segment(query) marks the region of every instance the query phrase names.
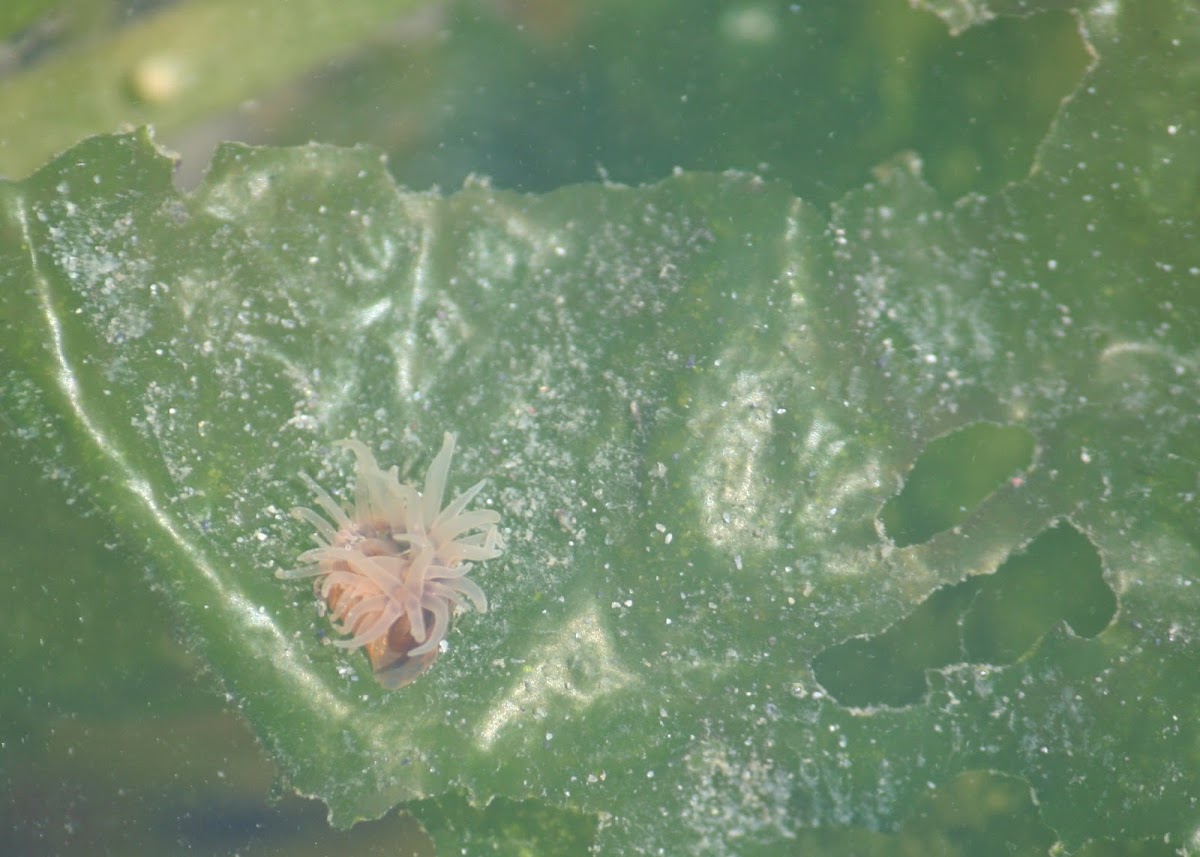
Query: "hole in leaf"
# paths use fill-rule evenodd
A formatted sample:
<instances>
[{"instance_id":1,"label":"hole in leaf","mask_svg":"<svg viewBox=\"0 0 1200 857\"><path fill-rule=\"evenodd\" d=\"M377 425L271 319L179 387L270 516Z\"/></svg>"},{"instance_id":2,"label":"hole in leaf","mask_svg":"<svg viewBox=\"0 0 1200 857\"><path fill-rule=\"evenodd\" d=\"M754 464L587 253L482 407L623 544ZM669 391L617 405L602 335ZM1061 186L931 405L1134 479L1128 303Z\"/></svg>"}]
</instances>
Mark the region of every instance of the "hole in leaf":
<instances>
[{"instance_id":1,"label":"hole in leaf","mask_svg":"<svg viewBox=\"0 0 1200 857\"><path fill-rule=\"evenodd\" d=\"M1063 621L1079 636L1092 637L1100 633L1116 615L1116 596L1102 577L1100 556L1089 540L1069 523L1061 522L1039 534L1023 551L1010 555L994 574L976 576L957 584L939 588L907 616L880 635L852 639L827 649L814 658L813 669L818 682L842 705L853 707L901 706L919 703L928 690L925 671L960 663L985 663L999 667L1014 662L1031 649L1057 623Z\"/></svg>"},{"instance_id":2,"label":"hole in leaf","mask_svg":"<svg viewBox=\"0 0 1200 857\"><path fill-rule=\"evenodd\" d=\"M1004 774L982 771L968 771L933 789L919 799L913 813L896 833L883 833L855 828L827 827L801 830L788 854L852 854L864 857L883 857L887 855L925 855L929 857L1043 857L1051 852L1056 840L1054 833L1041 818L1027 782Z\"/></svg>"},{"instance_id":3,"label":"hole in leaf","mask_svg":"<svg viewBox=\"0 0 1200 857\"><path fill-rule=\"evenodd\" d=\"M961 626L967 661L994 664L1012 663L1031 648L1057 621L1065 621L1074 633L1083 637L1094 637L1108 625L1116 612L1116 595L1102 577L1101 559L1092 543L1073 526L1062 522L1042 533L1022 552L1009 557L994 575L978 577L978 594L965 615Z\"/></svg>"},{"instance_id":4,"label":"hole in leaf","mask_svg":"<svg viewBox=\"0 0 1200 857\"><path fill-rule=\"evenodd\" d=\"M961 618L977 592L969 579L962 583L937 589L911 613L879 636L852 639L824 650L814 659L813 668L816 679L841 705L853 707L869 707L878 705L903 706L919 702L928 690L924 671L964 661L961 645Z\"/></svg>"},{"instance_id":5,"label":"hole in leaf","mask_svg":"<svg viewBox=\"0 0 1200 857\"><path fill-rule=\"evenodd\" d=\"M1027 781L990 771L967 771L930 792L919 804L917 811L905 824L903 830L910 839L925 840L926 846L918 854L969 854L975 857L1009 857L1016 854L1041 855L1049 854L1057 838L1041 818Z\"/></svg>"},{"instance_id":6,"label":"hole in leaf","mask_svg":"<svg viewBox=\"0 0 1200 857\"><path fill-rule=\"evenodd\" d=\"M979 423L965 428L931 442L918 458L899 493L884 504L880 516L888 534L899 548L926 541L936 534L962 523L983 500L1015 473L1029 467L1033 459L1034 439L1028 431L1019 427Z\"/></svg>"},{"instance_id":7,"label":"hole in leaf","mask_svg":"<svg viewBox=\"0 0 1200 857\"><path fill-rule=\"evenodd\" d=\"M999 18L943 41L930 41L924 64L913 68L917 77L913 107L911 147L923 154L929 180L948 199L970 192L991 193L1029 174L1037 146L1046 134L1063 101L1080 84L1092 59L1075 17L1065 12L1051 12L1019 18Z\"/></svg>"}]
</instances>

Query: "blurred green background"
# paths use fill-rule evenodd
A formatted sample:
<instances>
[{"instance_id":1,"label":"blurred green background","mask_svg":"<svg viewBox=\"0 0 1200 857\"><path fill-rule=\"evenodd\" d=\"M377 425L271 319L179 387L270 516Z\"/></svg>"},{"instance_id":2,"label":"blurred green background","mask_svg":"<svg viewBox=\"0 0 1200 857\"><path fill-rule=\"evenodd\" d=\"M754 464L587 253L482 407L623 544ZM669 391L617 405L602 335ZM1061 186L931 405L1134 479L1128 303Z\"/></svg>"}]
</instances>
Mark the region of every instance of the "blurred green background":
<instances>
[{"instance_id":1,"label":"blurred green background","mask_svg":"<svg viewBox=\"0 0 1200 857\"><path fill-rule=\"evenodd\" d=\"M84 136L150 122L162 144L182 155L177 181L187 187L199 182L215 143L229 139L258 144L369 143L387 151L392 174L407 188L453 191L474 175L501 187L537 193L577 182L651 183L677 170L747 170L781 180L807 201L823 208L871 180L873 167L905 150L919 154L926 177L948 204L968 193L990 193L1024 177L1059 105L1081 80L1090 59L1075 16L1062 11L999 19L952 37L938 17L898 0L787 3L698 0L477 0L439 3L368 0L8 3L0 17L0 175L20 179ZM321 804L294 797L268 803L275 767L182 644L149 569L144 589L121 591L77 586L142 558L115 542L103 515L64 480L46 483L41 465L10 464L0 497L5 639L38 640L0 666L0 854L431 854L435 853L584 854L597 820L540 806L500 802L482 810L450 797L423 813L424 830L401 811L343 832L328 829ZM1056 837L1039 821L1027 787L1006 777L970 774L936 792L897 835L826 829L795 843L795 854L1046 854ZM890 534L934 532L1028 462L1029 440L1019 434L933 458L884 517ZM1078 568L1080 585L1094 587L1081 613L1112 616L1094 554L1048 543L1046 561ZM1090 845L1087 854L1171 854L1161 842ZM962 461L993 457L982 486L955 483ZM922 654L904 667L909 685L939 660ZM935 647L956 613L923 627ZM844 679L871 688L879 676L867 674ZM919 480L941 487L923 495Z\"/></svg>"}]
</instances>

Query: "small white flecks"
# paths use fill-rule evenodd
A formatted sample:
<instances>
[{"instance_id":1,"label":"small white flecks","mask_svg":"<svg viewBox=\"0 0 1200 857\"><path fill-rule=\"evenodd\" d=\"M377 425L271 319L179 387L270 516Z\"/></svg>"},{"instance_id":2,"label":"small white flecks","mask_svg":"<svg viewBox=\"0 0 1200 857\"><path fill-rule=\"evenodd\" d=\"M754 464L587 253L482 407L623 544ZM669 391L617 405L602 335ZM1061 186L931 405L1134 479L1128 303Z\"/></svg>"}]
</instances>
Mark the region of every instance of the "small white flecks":
<instances>
[{"instance_id":1,"label":"small white flecks","mask_svg":"<svg viewBox=\"0 0 1200 857\"><path fill-rule=\"evenodd\" d=\"M1089 450L1086 447L1081 450L1080 457L1080 461L1085 464L1090 464L1092 460Z\"/></svg>"},{"instance_id":2,"label":"small white flecks","mask_svg":"<svg viewBox=\"0 0 1200 857\"><path fill-rule=\"evenodd\" d=\"M1054 272L1057 268L1057 260L1053 259L1049 259L1046 264L1047 269Z\"/></svg>"},{"instance_id":3,"label":"small white flecks","mask_svg":"<svg viewBox=\"0 0 1200 857\"><path fill-rule=\"evenodd\" d=\"M933 365L937 363L938 359L937 355L931 353L925 355L923 359L926 364Z\"/></svg>"},{"instance_id":4,"label":"small white flecks","mask_svg":"<svg viewBox=\"0 0 1200 857\"><path fill-rule=\"evenodd\" d=\"M1176 135L1178 131L1178 126L1173 124L1167 126L1167 133L1172 136Z\"/></svg>"}]
</instances>

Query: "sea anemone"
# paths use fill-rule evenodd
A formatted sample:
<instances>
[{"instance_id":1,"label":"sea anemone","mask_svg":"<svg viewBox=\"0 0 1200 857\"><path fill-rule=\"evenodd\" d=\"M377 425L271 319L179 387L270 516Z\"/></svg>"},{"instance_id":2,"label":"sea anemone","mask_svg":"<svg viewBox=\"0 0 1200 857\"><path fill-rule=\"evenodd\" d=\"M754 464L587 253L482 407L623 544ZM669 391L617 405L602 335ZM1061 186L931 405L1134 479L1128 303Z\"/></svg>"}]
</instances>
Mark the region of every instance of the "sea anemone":
<instances>
[{"instance_id":1,"label":"sea anemone","mask_svg":"<svg viewBox=\"0 0 1200 857\"><path fill-rule=\"evenodd\" d=\"M314 526L317 546L299 555L300 567L275 573L282 579L316 578L313 591L326 603L334 629L350 638L335 640L334 645L349 649L365 647L378 682L389 690L404 686L426 671L437 658L454 610L466 597L480 614L487 611L487 599L480 587L466 576L472 563L500 556L499 514L491 509L465 510L482 488L482 480L441 509L450 462L455 446L455 435L446 432L441 449L427 470L423 493L413 486L400 483L396 466L382 471L369 447L355 439L340 441L337 445L353 452L357 459L354 507L343 507L307 475L302 475L331 522L310 508L295 508L291 515Z\"/></svg>"}]
</instances>

